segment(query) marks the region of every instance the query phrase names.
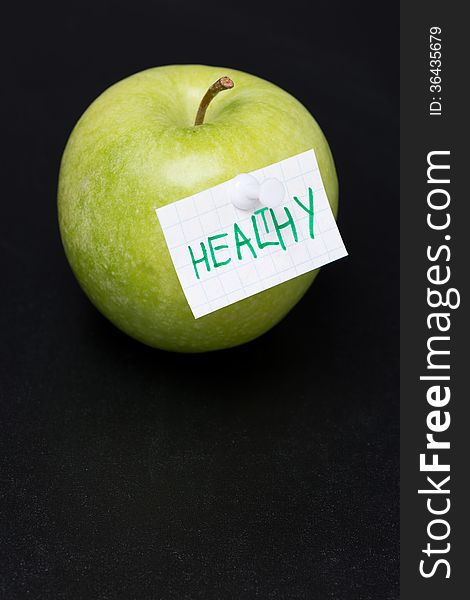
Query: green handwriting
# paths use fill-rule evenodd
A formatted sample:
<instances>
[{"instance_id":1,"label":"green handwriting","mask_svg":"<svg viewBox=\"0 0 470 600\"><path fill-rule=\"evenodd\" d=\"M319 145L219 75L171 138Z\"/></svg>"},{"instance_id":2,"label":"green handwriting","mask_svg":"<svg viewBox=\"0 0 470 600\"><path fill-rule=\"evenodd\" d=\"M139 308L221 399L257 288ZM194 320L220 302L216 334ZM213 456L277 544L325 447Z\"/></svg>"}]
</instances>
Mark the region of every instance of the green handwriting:
<instances>
[{"instance_id":1,"label":"green handwriting","mask_svg":"<svg viewBox=\"0 0 470 600\"><path fill-rule=\"evenodd\" d=\"M280 223L273 209L265 207L255 211L251 217L251 230L243 231L238 223L234 223L232 231L232 238L227 231L207 238L207 242L200 241L200 251L197 256L190 245L188 249L196 277L200 280L200 275L198 265L204 266L207 272L227 265L232 259L228 252L231 238L236 250L236 254L239 261L251 255L254 259L258 258L260 251L269 246L280 246L282 250L287 251L286 240L289 235L295 243L299 241L297 227L292 214L288 207L283 206L286 219ZM314 228L314 195L312 189L308 187L308 206L304 205L297 197L292 197L296 204L309 215L309 235L311 239L315 239ZM274 234L278 241L261 239L260 229L261 223L266 234ZM214 241L226 238L227 243L214 245Z\"/></svg>"}]
</instances>

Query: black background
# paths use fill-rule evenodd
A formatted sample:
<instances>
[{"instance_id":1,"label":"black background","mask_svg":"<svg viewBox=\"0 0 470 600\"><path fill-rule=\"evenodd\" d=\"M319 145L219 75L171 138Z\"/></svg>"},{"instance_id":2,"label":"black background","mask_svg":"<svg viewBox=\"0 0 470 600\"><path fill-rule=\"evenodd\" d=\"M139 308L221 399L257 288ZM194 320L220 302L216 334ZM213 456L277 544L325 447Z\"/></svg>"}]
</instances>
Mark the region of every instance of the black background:
<instances>
[{"instance_id":1,"label":"black background","mask_svg":"<svg viewBox=\"0 0 470 600\"><path fill-rule=\"evenodd\" d=\"M2 59L2 197L0 223L1 276L1 459L2 463L1 598L108 599L394 599L398 597L398 65L398 3L288 2L284 6L212 2L107 2L23 3L3 14ZM315 115L331 143L340 181L340 228L351 256L325 267L305 298L280 325L257 341L238 349L205 355L178 355L152 350L126 337L99 315L82 294L67 265L59 239L56 215L56 184L61 153L74 123L94 98L115 81L149 66L187 62L226 65L255 73L290 91Z\"/></svg>"}]
</instances>

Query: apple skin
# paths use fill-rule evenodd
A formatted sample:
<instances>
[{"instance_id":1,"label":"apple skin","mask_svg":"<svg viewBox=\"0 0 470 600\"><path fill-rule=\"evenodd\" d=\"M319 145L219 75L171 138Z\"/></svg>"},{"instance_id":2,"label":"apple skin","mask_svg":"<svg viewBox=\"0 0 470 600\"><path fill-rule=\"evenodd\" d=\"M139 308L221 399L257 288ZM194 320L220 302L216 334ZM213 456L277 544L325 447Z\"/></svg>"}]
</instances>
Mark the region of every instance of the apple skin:
<instances>
[{"instance_id":1,"label":"apple skin","mask_svg":"<svg viewBox=\"0 0 470 600\"><path fill-rule=\"evenodd\" d=\"M78 281L93 304L117 327L145 344L170 351L199 352L232 347L256 338L278 323L301 298L317 275L317 271L308 273L198 319L193 318L172 263L155 209L226 181L241 173L253 171L314 147L331 208L336 216L338 199L338 183L332 155L323 133L311 115L296 99L275 85L252 75L231 69L196 65L176 65L148 69L118 82L99 96L80 118L69 139L62 159L59 179L58 204L60 231L67 258ZM235 82L235 88L220 93L208 107L204 124L194 127L194 120L200 100L213 82L225 74Z\"/></svg>"}]
</instances>

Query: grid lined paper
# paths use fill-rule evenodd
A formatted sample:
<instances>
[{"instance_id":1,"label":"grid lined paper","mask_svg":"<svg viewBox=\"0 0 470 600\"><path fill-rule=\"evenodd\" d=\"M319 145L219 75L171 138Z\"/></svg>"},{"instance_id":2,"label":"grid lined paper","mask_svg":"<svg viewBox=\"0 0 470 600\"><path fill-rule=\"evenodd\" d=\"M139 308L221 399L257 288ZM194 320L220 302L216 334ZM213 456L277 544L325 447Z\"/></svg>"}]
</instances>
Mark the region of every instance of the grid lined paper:
<instances>
[{"instance_id":1,"label":"grid lined paper","mask_svg":"<svg viewBox=\"0 0 470 600\"><path fill-rule=\"evenodd\" d=\"M237 209L231 201L228 181L214 187L156 210L175 269L185 295L194 317L198 318L348 255L339 232L326 195L314 150L310 150L250 173L261 183L264 179L272 177L279 179L285 185L286 195L281 206L274 210L279 223L285 222L287 218L284 207L288 208L294 219L298 237L296 243L289 227L282 230L286 251L279 245L270 245L260 250L252 238L252 243L257 255L255 259L246 245L240 248L243 259L239 260L233 234L233 227L236 222L247 237L253 238L252 215L261 205L250 211ZM230 247L217 251L217 257L221 262L231 257L230 263L217 268L213 268L207 241L208 237L227 232L227 237L215 241L213 245L226 244ZM278 241L278 236L267 213L268 233L260 214L257 219L261 241ZM309 214L292 199L295 195L305 206L309 206L309 188L313 190L314 206L314 240L309 235ZM211 267L209 272L203 263L198 265L198 280L188 247L192 248L197 259L202 256L200 241L205 244Z\"/></svg>"}]
</instances>

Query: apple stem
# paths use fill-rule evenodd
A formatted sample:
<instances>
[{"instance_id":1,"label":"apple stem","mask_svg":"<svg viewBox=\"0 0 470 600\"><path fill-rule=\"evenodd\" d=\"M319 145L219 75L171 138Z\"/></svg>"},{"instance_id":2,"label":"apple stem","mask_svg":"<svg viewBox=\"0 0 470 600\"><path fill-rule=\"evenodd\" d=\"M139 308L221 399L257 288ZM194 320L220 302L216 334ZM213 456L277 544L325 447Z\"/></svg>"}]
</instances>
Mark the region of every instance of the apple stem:
<instances>
[{"instance_id":1,"label":"apple stem","mask_svg":"<svg viewBox=\"0 0 470 600\"><path fill-rule=\"evenodd\" d=\"M207 108L215 96L220 92L224 90L230 89L234 87L234 83L229 77L226 76L219 78L216 82L211 85L202 99L199 106L194 125L197 126L203 124Z\"/></svg>"}]
</instances>

